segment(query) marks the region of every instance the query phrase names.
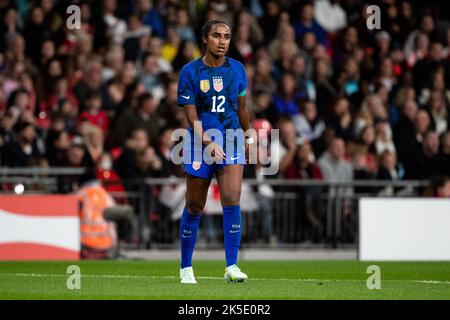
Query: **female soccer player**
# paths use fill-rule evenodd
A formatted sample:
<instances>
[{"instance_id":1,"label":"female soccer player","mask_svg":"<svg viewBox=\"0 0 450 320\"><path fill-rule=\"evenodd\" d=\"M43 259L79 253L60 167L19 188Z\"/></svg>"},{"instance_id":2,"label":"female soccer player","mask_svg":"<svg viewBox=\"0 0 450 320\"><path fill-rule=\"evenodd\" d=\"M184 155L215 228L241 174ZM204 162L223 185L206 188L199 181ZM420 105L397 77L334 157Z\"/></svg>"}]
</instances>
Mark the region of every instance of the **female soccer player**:
<instances>
[{"instance_id":1,"label":"female soccer player","mask_svg":"<svg viewBox=\"0 0 450 320\"><path fill-rule=\"evenodd\" d=\"M223 225L226 265L224 278L228 282L242 282L248 278L237 266L237 260L241 237L241 225L240 196L244 164L248 154L248 145L254 142L254 137L247 137L244 144L244 135L231 137L226 134L227 129L246 131L249 127L248 111L245 105L247 82L244 66L237 61L225 56L230 45L231 31L226 22L218 20L210 20L202 27L202 39L207 51L204 56L185 65L180 72L178 87L178 105L184 108L190 127L189 131L190 143L185 143L183 150L183 163L187 179L186 204L182 215L180 228L181 250L181 262L180 275L181 283L196 283L192 267L192 257L200 221L201 212L204 208L211 179L215 173L218 182L223 210ZM211 128L223 135L221 140L214 134L207 135ZM202 157L205 149L210 156ZM229 148L234 150L230 153L226 152ZM199 143L195 145L195 138Z\"/></svg>"}]
</instances>

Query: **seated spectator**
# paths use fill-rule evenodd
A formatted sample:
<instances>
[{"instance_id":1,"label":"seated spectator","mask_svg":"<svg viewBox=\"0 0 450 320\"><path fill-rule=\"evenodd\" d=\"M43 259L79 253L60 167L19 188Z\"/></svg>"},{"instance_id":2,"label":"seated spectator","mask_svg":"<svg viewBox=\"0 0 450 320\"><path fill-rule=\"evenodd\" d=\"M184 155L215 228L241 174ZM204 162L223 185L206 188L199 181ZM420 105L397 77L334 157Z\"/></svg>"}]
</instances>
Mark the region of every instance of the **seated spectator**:
<instances>
[{"instance_id":1,"label":"seated spectator","mask_svg":"<svg viewBox=\"0 0 450 320\"><path fill-rule=\"evenodd\" d=\"M181 165L176 165L172 162L172 158L171 156L174 143L171 138L174 129L168 127L163 129L162 128L162 132L158 142L158 145L155 151L157 156L161 159L162 165L161 171L162 176L169 177L171 176L182 177L184 176L184 171Z\"/></svg>"},{"instance_id":2,"label":"seated spectator","mask_svg":"<svg viewBox=\"0 0 450 320\"><path fill-rule=\"evenodd\" d=\"M332 106L331 114L326 121L328 126L334 130L336 137L340 137L346 141L350 141L354 138L353 129L352 131L353 123L353 118L352 114L350 110L350 104L349 100L345 97L340 97L336 98Z\"/></svg>"},{"instance_id":3,"label":"seated spectator","mask_svg":"<svg viewBox=\"0 0 450 320\"><path fill-rule=\"evenodd\" d=\"M50 166L56 166L54 167L62 166L66 157L66 153L70 145L70 139L68 134L65 130L60 130L50 129L47 134L46 141L46 157L48 160Z\"/></svg>"},{"instance_id":4,"label":"seated spectator","mask_svg":"<svg viewBox=\"0 0 450 320\"><path fill-rule=\"evenodd\" d=\"M392 130L388 120L383 118L376 118L374 122L375 130L375 144L376 154L379 155L383 153L383 152L387 150L395 154L396 150L395 145L392 139Z\"/></svg>"},{"instance_id":5,"label":"seated spectator","mask_svg":"<svg viewBox=\"0 0 450 320\"><path fill-rule=\"evenodd\" d=\"M418 158L421 152L423 138L430 128L430 118L427 112L423 110L419 110L414 119L413 132L406 132L401 134L398 139L396 143L396 148L398 152L400 158L399 159L403 166L405 170L405 179L417 179L419 174L418 170L417 165Z\"/></svg>"},{"instance_id":6,"label":"seated spectator","mask_svg":"<svg viewBox=\"0 0 450 320\"><path fill-rule=\"evenodd\" d=\"M182 9L177 10L177 14L176 27L178 33L181 40L193 42L191 43L196 44L197 40L193 30L190 25L189 17L189 13L186 9L180 8Z\"/></svg>"},{"instance_id":7,"label":"seated spectator","mask_svg":"<svg viewBox=\"0 0 450 320\"><path fill-rule=\"evenodd\" d=\"M17 121L20 115L25 111L30 109L30 96L27 90L23 89L24 88L19 88L11 94L10 98L8 99L12 101L12 103L8 109L9 113L14 117L15 121Z\"/></svg>"},{"instance_id":8,"label":"seated spectator","mask_svg":"<svg viewBox=\"0 0 450 320\"><path fill-rule=\"evenodd\" d=\"M194 42L185 40L180 43L180 45L178 51L172 63L173 70L178 73L184 65L195 59L200 58L200 53L198 49L195 45Z\"/></svg>"},{"instance_id":9,"label":"seated spectator","mask_svg":"<svg viewBox=\"0 0 450 320\"><path fill-rule=\"evenodd\" d=\"M301 187L288 188L292 191L297 192L299 196L299 206L304 213L299 217L295 217L290 223L296 224L296 229L306 229L301 218L305 219L312 228L312 237L315 242L322 238L322 226L324 222L321 203L321 192L322 188L317 186ZM302 144L298 145L293 161L286 169L283 176L287 179L307 179L322 180L323 176L319 167L316 163L311 147L308 141L304 141ZM300 235L302 233L297 233L297 239L293 240L301 240Z\"/></svg>"},{"instance_id":10,"label":"seated spectator","mask_svg":"<svg viewBox=\"0 0 450 320\"><path fill-rule=\"evenodd\" d=\"M301 39L303 35L307 32L312 32L317 38L318 42L326 46L328 45L328 42L326 32L314 19L314 4L307 2L302 7L300 11L300 18L298 22L294 24L295 32L297 40Z\"/></svg>"},{"instance_id":11,"label":"seated spectator","mask_svg":"<svg viewBox=\"0 0 450 320\"><path fill-rule=\"evenodd\" d=\"M442 159L439 155L439 138L436 132L432 131L429 131L424 134L423 139L421 151L417 160L417 172L416 179L423 179L432 178L444 174L444 170L443 166Z\"/></svg>"},{"instance_id":12,"label":"seated spectator","mask_svg":"<svg viewBox=\"0 0 450 320\"><path fill-rule=\"evenodd\" d=\"M332 140L330 145L327 151L322 155L318 161L319 168L320 168L325 181L332 182L348 182L352 181L354 177L352 164L345 160L346 148L344 140L337 137ZM351 187L345 187L340 190L346 195L350 196L353 192Z\"/></svg>"},{"instance_id":13,"label":"seated spectator","mask_svg":"<svg viewBox=\"0 0 450 320\"><path fill-rule=\"evenodd\" d=\"M308 141L311 141L319 138L326 127L324 122L318 115L315 103L312 101L307 100L302 102L300 110L300 114L294 115L292 118L298 135Z\"/></svg>"},{"instance_id":14,"label":"seated spectator","mask_svg":"<svg viewBox=\"0 0 450 320\"><path fill-rule=\"evenodd\" d=\"M116 125L116 136L120 145L124 145L126 140L136 128L145 128L148 133L150 141L157 141L161 126L161 120L157 114L158 104L150 93L144 93L139 96L136 108L127 110L118 118Z\"/></svg>"},{"instance_id":15,"label":"seated spectator","mask_svg":"<svg viewBox=\"0 0 450 320\"><path fill-rule=\"evenodd\" d=\"M282 118L277 121L277 126L279 130L279 139L275 141L271 144L271 151L272 163L276 166L276 162L278 162L279 172L282 175L287 168L292 162L296 152L298 140L296 134L295 127L293 123L290 119Z\"/></svg>"},{"instance_id":16,"label":"seated spectator","mask_svg":"<svg viewBox=\"0 0 450 320\"><path fill-rule=\"evenodd\" d=\"M388 150L384 150L379 157L379 166L376 178L379 180L396 180L401 178L401 175L397 167L397 162L395 153L392 152Z\"/></svg>"},{"instance_id":17,"label":"seated spectator","mask_svg":"<svg viewBox=\"0 0 450 320\"><path fill-rule=\"evenodd\" d=\"M253 56L254 54L252 45L250 43L250 26L246 24L241 25L237 26L236 35L232 38L228 55L232 58L244 64L249 63L253 61Z\"/></svg>"},{"instance_id":18,"label":"seated spectator","mask_svg":"<svg viewBox=\"0 0 450 320\"><path fill-rule=\"evenodd\" d=\"M347 152L350 158L357 161L359 165L364 167L371 174L375 173L376 169L376 159L375 136L375 130L373 125L368 125L362 130L360 135L355 142L349 142Z\"/></svg>"},{"instance_id":19,"label":"seated spectator","mask_svg":"<svg viewBox=\"0 0 450 320\"><path fill-rule=\"evenodd\" d=\"M441 135L440 144L440 153L442 160L441 159L443 166L444 174L450 177L450 131L447 131L447 132Z\"/></svg>"},{"instance_id":20,"label":"seated spectator","mask_svg":"<svg viewBox=\"0 0 450 320\"><path fill-rule=\"evenodd\" d=\"M259 90L253 94L253 100L251 106L251 110L255 118L266 119L272 123L275 123L277 118L275 107L272 102L272 97L270 92L263 90Z\"/></svg>"},{"instance_id":21,"label":"seated spectator","mask_svg":"<svg viewBox=\"0 0 450 320\"><path fill-rule=\"evenodd\" d=\"M56 79L52 94L46 99L41 102L40 107L40 112L44 112L44 113L49 115L53 112L57 112L58 104L63 100L68 99L75 110L78 110L78 102L74 94L70 91L67 78L63 77L58 77L60 78Z\"/></svg>"},{"instance_id":22,"label":"seated spectator","mask_svg":"<svg viewBox=\"0 0 450 320\"><path fill-rule=\"evenodd\" d=\"M99 165L98 164L104 152L104 134L100 127L93 125L89 124L85 124L82 129L83 138L88 152L93 160L95 165Z\"/></svg>"},{"instance_id":23,"label":"seated spectator","mask_svg":"<svg viewBox=\"0 0 450 320\"><path fill-rule=\"evenodd\" d=\"M158 62L158 56L147 53L142 58L142 69L141 73L139 77L141 82L143 83L145 88L147 92L152 92L157 88L161 86L161 78L162 70Z\"/></svg>"},{"instance_id":24,"label":"seated spectator","mask_svg":"<svg viewBox=\"0 0 450 320\"><path fill-rule=\"evenodd\" d=\"M439 135L445 132L450 128L450 109L446 100L444 96L441 91L433 90L430 95L427 106L427 110L430 115L431 125L435 130Z\"/></svg>"},{"instance_id":25,"label":"seated spectator","mask_svg":"<svg viewBox=\"0 0 450 320\"><path fill-rule=\"evenodd\" d=\"M98 126L102 130L105 135L108 133L109 127L109 119L105 111L102 111L102 99L101 95L99 91L92 91L87 94L85 102L86 110L80 114L79 120L82 124L85 121L90 124Z\"/></svg>"},{"instance_id":26,"label":"seated spectator","mask_svg":"<svg viewBox=\"0 0 450 320\"><path fill-rule=\"evenodd\" d=\"M105 56L105 64L102 71L102 82L106 82L110 80L119 74L124 67L125 63L125 53L123 47L120 45L116 44L111 46L107 52Z\"/></svg>"},{"instance_id":27,"label":"seated spectator","mask_svg":"<svg viewBox=\"0 0 450 320\"><path fill-rule=\"evenodd\" d=\"M86 108L85 104L86 98L89 93L94 90L100 90L102 86L102 63L101 58L97 55L88 55L87 59L83 65L82 75L82 79L74 86L74 93L76 97L80 104L80 110L84 111Z\"/></svg>"},{"instance_id":28,"label":"seated spectator","mask_svg":"<svg viewBox=\"0 0 450 320\"><path fill-rule=\"evenodd\" d=\"M44 157L45 149L43 141L37 136L35 128L33 124L29 122L18 122L14 127L14 131L16 135L16 139L13 140L5 146L6 155L5 164L6 166L15 167L24 167L29 166L31 161L34 159Z\"/></svg>"},{"instance_id":29,"label":"seated spectator","mask_svg":"<svg viewBox=\"0 0 450 320\"><path fill-rule=\"evenodd\" d=\"M432 179L431 180L429 185L427 189L425 190L424 195L425 197L444 198L450 198L450 178L447 176L440 176Z\"/></svg>"},{"instance_id":30,"label":"seated spectator","mask_svg":"<svg viewBox=\"0 0 450 320\"><path fill-rule=\"evenodd\" d=\"M286 169L283 175L285 179L316 179L321 180L323 177L320 169L318 165L316 164L314 155L312 151L311 146L308 141L304 141L303 143L297 146L295 155L293 160Z\"/></svg>"},{"instance_id":31,"label":"seated spectator","mask_svg":"<svg viewBox=\"0 0 450 320\"><path fill-rule=\"evenodd\" d=\"M278 92L274 95L273 100L276 112L278 117L290 117L294 115L298 114L298 105L296 99L296 86L295 79L291 73L284 73L281 78L280 85Z\"/></svg>"},{"instance_id":32,"label":"seated spectator","mask_svg":"<svg viewBox=\"0 0 450 320\"><path fill-rule=\"evenodd\" d=\"M116 0L105 0L103 3L103 18L105 23L107 27L107 35L111 42L115 44L122 44L124 40L125 35L127 31L127 25L124 20L120 19L115 13L117 8L117 4Z\"/></svg>"},{"instance_id":33,"label":"seated spectator","mask_svg":"<svg viewBox=\"0 0 450 320\"><path fill-rule=\"evenodd\" d=\"M275 93L277 89L277 85L272 75L272 61L265 57L257 59L255 66L255 73L253 79L253 87L255 92L259 91L263 91L267 92L271 95Z\"/></svg>"}]
</instances>

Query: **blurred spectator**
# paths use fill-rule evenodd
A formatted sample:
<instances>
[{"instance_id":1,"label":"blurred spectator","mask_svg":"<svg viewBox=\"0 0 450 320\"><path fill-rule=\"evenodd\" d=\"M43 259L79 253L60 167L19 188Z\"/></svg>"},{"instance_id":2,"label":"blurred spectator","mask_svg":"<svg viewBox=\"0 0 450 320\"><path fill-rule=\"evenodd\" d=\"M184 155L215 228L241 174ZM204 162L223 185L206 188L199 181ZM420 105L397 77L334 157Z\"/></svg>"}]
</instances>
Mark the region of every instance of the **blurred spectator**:
<instances>
[{"instance_id":1,"label":"blurred spectator","mask_svg":"<svg viewBox=\"0 0 450 320\"><path fill-rule=\"evenodd\" d=\"M397 168L396 158L395 153L392 152L388 150L384 150L381 154L379 158L379 165L378 172L376 178L380 180L396 180L401 178Z\"/></svg>"},{"instance_id":2,"label":"blurred spectator","mask_svg":"<svg viewBox=\"0 0 450 320\"><path fill-rule=\"evenodd\" d=\"M277 117L276 113L275 108L272 102L272 97L269 91L263 90L257 90L253 95L253 100L251 106L251 111L254 118L258 118L265 119L269 120L271 123L275 123Z\"/></svg>"},{"instance_id":3,"label":"blurred spectator","mask_svg":"<svg viewBox=\"0 0 450 320\"><path fill-rule=\"evenodd\" d=\"M109 129L109 119L105 111L101 111L102 105L102 99L101 95L99 91L93 91L87 93L85 101L86 110L81 113L79 120L82 124L85 121L93 125L95 125L102 129L104 134L107 134Z\"/></svg>"},{"instance_id":4,"label":"blurred spectator","mask_svg":"<svg viewBox=\"0 0 450 320\"><path fill-rule=\"evenodd\" d=\"M322 188L317 186L308 186L310 187L294 188L292 191L298 192L300 201L299 206L304 213L300 216L304 218L313 229L313 233L312 237L314 241L321 239L322 225L324 223L322 214L321 201L321 192ZM286 169L283 176L287 179L309 179L322 180L322 173L318 165L317 165L309 142L305 141L302 144L298 145L293 161ZM289 223L297 224L296 229L305 228L304 223L299 217L297 217ZM297 238L296 241L301 240Z\"/></svg>"},{"instance_id":5,"label":"blurred spectator","mask_svg":"<svg viewBox=\"0 0 450 320\"><path fill-rule=\"evenodd\" d=\"M100 90L102 85L102 65L101 58L96 55L89 55L83 66L83 75L81 80L76 84L74 88L74 92L76 97L80 103L80 108L83 112L85 109L85 102L89 91L96 90Z\"/></svg>"},{"instance_id":6,"label":"blurred spectator","mask_svg":"<svg viewBox=\"0 0 450 320\"><path fill-rule=\"evenodd\" d=\"M282 75L278 92L273 96L273 101L278 117L290 117L294 115L298 114L298 106L296 96L296 84L294 76L290 73L287 72Z\"/></svg>"},{"instance_id":7,"label":"blurred spectator","mask_svg":"<svg viewBox=\"0 0 450 320\"><path fill-rule=\"evenodd\" d=\"M83 136L87 151L92 159L95 165L98 165L101 158L104 152L104 134L101 128L94 124L85 124L82 130Z\"/></svg>"},{"instance_id":8,"label":"blurred spectator","mask_svg":"<svg viewBox=\"0 0 450 320\"><path fill-rule=\"evenodd\" d=\"M420 60L414 65L413 70L414 85L416 90L416 92L420 92L422 88L426 86L426 81L432 76L432 72L436 72L440 68L444 67L444 63L445 57L443 51L443 44L437 41L433 41L430 46L429 55Z\"/></svg>"},{"instance_id":9,"label":"blurred spectator","mask_svg":"<svg viewBox=\"0 0 450 320\"><path fill-rule=\"evenodd\" d=\"M345 160L346 148L344 140L340 138L334 138L331 143L327 151L322 155L318 161L319 166L323 175L325 181L332 182L348 182L353 180L353 169L352 164ZM345 195L351 195L352 193L351 188L341 188Z\"/></svg>"},{"instance_id":10,"label":"blurred spectator","mask_svg":"<svg viewBox=\"0 0 450 320\"><path fill-rule=\"evenodd\" d=\"M29 165L32 160L44 156L45 149L43 141L37 136L35 128L31 122L19 122L14 126L14 130L16 138L10 142L5 147L5 165L11 167L24 167Z\"/></svg>"},{"instance_id":11,"label":"blurred spectator","mask_svg":"<svg viewBox=\"0 0 450 320\"><path fill-rule=\"evenodd\" d=\"M193 42L189 40L186 40L181 42L179 46L178 51L172 63L173 70L176 72L179 72L183 66L191 61L200 57L200 54L198 49Z\"/></svg>"},{"instance_id":12,"label":"blurred spectator","mask_svg":"<svg viewBox=\"0 0 450 320\"><path fill-rule=\"evenodd\" d=\"M119 74L124 67L125 63L125 53L123 47L119 45L114 45L110 47L105 56L105 64L102 71L102 81L105 82L113 78Z\"/></svg>"},{"instance_id":13,"label":"blurred spectator","mask_svg":"<svg viewBox=\"0 0 450 320\"><path fill-rule=\"evenodd\" d=\"M272 73L272 62L270 59L262 57L257 60L255 68L255 74L253 80L253 89L255 92L260 91L265 91L272 95L274 94L277 88L277 85L273 78Z\"/></svg>"},{"instance_id":14,"label":"blurred spectator","mask_svg":"<svg viewBox=\"0 0 450 320\"><path fill-rule=\"evenodd\" d=\"M125 141L136 128L146 128L149 138L152 143L156 141L160 131L161 126L160 119L157 113L158 105L152 95L148 93L144 93L139 96L137 105L135 109L129 109L125 111L117 121L116 126L117 139L122 146L125 142Z\"/></svg>"},{"instance_id":15,"label":"blurred spectator","mask_svg":"<svg viewBox=\"0 0 450 320\"><path fill-rule=\"evenodd\" d=\"M279 130L279 140L274 141L271 146L271 150L272 162L276 166L276 162L278 162L279 172L282 175L286 169L292 162L294 158L297 147L297 143L298 141L296 135L295 127L293 123L290 119L284 118L280 118L277 122L277 126Z\"/></svg>"},{"instance_id":16,"label":"blurred spectator","mask_svg":"<svg viewBox=\"0 0 450 320\"><path fill-rule=\"evenodd\" d=\"M308 32L312 32L316 37L318 42L326 46L328 43L325 30L315 21L314 16L314 3L305 2L299 12L299 18L298 22L294 25L295 29L296 35L297 40L299 40Z\"/></svg>"},{"instance_id":17,"label":"blurred spectator","mask_svg":"<svg viewBox=\"0 0 450 320\"><path fill-rule=\"evenodd\" d=\"M427 189L425 190L424 195L425 197L444 198L450 198L450 178L447 176L441 176L431 179L431 180Z\"/></svg>"},{"instance_id":18,"label":"blurred spectator","mask_svg":"<svg viewBox=\"0 0 450 320\"><path fill-rule=\"evenodd\" d=\"M296 128L297 134L301 137L308 141L310 141L319 138L322 134L326 127L324 122L318 115L316 106L313 101L306 100L302 102L301 106L301 110L300 114L294 115L292 119Z\"/></svg>"},{"instance_id":19,"label":"blurred spectator","mask_svg":"<svg viewBox=\"0 0 450 320\"><path fill-rule=\"evenodd\" d=\"M336 98L332 106L331 114L327 120L327 126L329 126L334 130L336 137L339 137L347 141L352 140L354 136L352 128L353 126L353 117L350 109L350 105L349 100L345 97Z\"/></svg>"},{"instance_id":20,"label":"blurred spectator","mask_svg":"<svg viewBox=\"0 0 450 320\"><path fill-rule=\"evenodd\" d=\"M278 2L274 0L265 1L264 13L262 17L259 18L259 24L263 31L266 42L270 41L275 37L278 27L278 23L280 12L280 6Z\"/></svg>"},{"instance_id":21,"label":"blurred spectator","mask_svg":"<svg viewBox=\"0 0 450 320\"><path fill-rule=\"evenodd\" d=\"M158 145L155 151L157 156L161 161L161 175L167 177L173 176L180 177L184 177L184 172L183 168L179 165L175 165L172 161L171 152L172 154L172 148L175 143L171 140L171 136L173 132L172 128L167 127L161 131L161 135L158 142Z\"/></svg>"},{"instance_id":22,"label":"blurred spectator","mask_svg":"<svg viewBox=\"0 0 450 320\"><path fill-rule=\"evenodd\" d=\"M104 17L103 17L107 27L107 36L110 38L112 43L122 44L125 35L127 31L127 24L121 19L115 15L117 7L117 0L104 0L103 3L103 13Z\"/></svg>"},{"instance_id":23,"label":"blurred spectator","mask_svg":"<svg viewBox=\"0 0 450 320\"><path fill-rule=\"evenodd\" d=\"M154 6L153 0L138 0L136 8L137 12L136 12L138 16L140 16L144 24L152 28L152 33L162 38L165 34L165 30L163 21L159 12Z\"/></svg>"},{"instance_id":24,"label":"blurred spectator","mask_svg":"<svg viewBox=\"0 0 450 320\"><path fill-rule=\"evenodd\" d=\"M422 147L421 151L417 160L417 173L415 177L417 179L425 179L428 177L435 177L443 174L444 170L443 166L442 159L439 155L439 138L436 132L428 131L423 137Z\"/></svg>"},{"instance_id":25,"label":"blurred spectator","mask_svg":"<svg viewBox=\"0 0 450 320\"><path fill-rule=\"evenodd\" d=\"M383 152L387 150L395 154L396 150L395 145L392 139L392 130L388 121L384 118L376 118L374 122L375 128L375 144L376 154L379 155L383 153Z\"/></svg>"},{"instance_id":26,"label":"blurred spectator","mask_svg":"<svg viewBox=\"0 0 450 320\"><path fill-rule=\"evenodd\" d=\"M442 134L449 129L450 119L450 109L447 101L442 92L437 90L433 90L430 95L430 97L427 106L428 111L430 115L431 125L435 130L438 134Z\"/></svg>"},{"instance_id":27,"label":"blurred spectator","mask_svg":"<svg viewBox=\"0 0 450 320\"><path fill-rule=\"evenodd\" d=\"M447 131L447 132L441 135L440 144L441 151L440 149L442 159L441 161L443 165L443 170L444 174L450 177L450 131Z\"/></svg>"},{"instance_id":28,"label":"blurred spectator","mask_svg":"<svg viewBox=\"0 0 450 320\"><path fill-rule=\"evenodd\" d=\"M179 9L177 12L176 28L179 35L180 39L186 41L196 44L196 37L193 30L190 25L189 16L189 14L187 10L183 9Z\"/></svg>"},{"instance_id":29,"label":"blurred spectator","mask_svg":"<svg viewBox=\"0 0 450 320\"><path fill-rule=\"evenodd\" d=\"M65 159L67 151L70 145L70 139L66 131L60 130L50 129L47 134L46 141L46 157L48 160L50 166L54 166L56 167L63 166Z\"/></svg>"}]
</instances>

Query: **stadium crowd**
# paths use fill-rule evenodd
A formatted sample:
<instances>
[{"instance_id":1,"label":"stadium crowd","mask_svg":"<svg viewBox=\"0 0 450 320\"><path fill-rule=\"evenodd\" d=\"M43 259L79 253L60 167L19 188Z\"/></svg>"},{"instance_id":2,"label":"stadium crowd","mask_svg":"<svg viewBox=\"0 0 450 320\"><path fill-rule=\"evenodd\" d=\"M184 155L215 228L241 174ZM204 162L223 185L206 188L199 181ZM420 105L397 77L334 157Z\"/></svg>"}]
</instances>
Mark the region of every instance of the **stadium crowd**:
<instances>
[{"instance_id":1,"label":"stadium crowd","mask_svg":"<svg viewBox=\"0 0 450 320\"><path fill-rule=\"evenodd\" d=\"M112 180L154 177L183 176L183 170L170 161L171 135L174 129L188 126L182 108L177 107L177 74L184 64L201 56L203 48L199 30L206 20L216 18L228 21L233 33L229 56L245 64L249 83L248 102L253 126L258 129L280 128L280 153L274 155L281 166L277 177L322 179L332 181L349 181L355 179L427 179L450 176L450 11L447 3L434 1L421 2L394 0L371 1L381 8L380 29L369 29L365 23L369 15L365 1L348 0L288 1L229 0L209 1L132 0L26 1L4 1L0 2L0 146L2 167L92 167L102 179ZM71 30L66 26L68 4L78 5L81 13L81 29ZM257 176L257 168L247 167L246 176ZM438 195L450 196L450 182Z\"/></svg>"}]
</instances>

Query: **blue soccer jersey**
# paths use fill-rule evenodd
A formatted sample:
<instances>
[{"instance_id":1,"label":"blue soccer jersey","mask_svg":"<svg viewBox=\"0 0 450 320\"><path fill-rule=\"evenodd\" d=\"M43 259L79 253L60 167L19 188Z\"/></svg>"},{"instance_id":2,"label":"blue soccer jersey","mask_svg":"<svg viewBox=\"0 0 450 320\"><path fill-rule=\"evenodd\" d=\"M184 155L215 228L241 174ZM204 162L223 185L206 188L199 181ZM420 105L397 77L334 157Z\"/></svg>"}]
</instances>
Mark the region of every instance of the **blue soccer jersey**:
<instances>
[{"instance_id":1,"label":"blue soccer jersey","mask_svg":"<svg viewBox=\"0 0 450 320\"><path fill-rule=\"evenodd\" d=\"M231 129L235 130L241 128L237 112L238 108L238 97L246 95L247 83L247 79L244 66L239 62L231 58L225 57L225 63L218 67L208 67L201 59L197 59L187 64L181 69L178 84L178 98L177 102L179 106L192 105L196 107L198 118L201 122L204 130L213 129L219 130L222 135L224 144L222 146L226 154L226 159L224 165L234 163L245 163L245 153L242 149L244 144L235 137L231 137L226 130ZM184 152L192 155L191 160L196 163L193 165L185 162L185 170L191 174L190 169L194 168L193 175L202 176L202 170L198 169L198 161L194 161L194 136L192 128L190 128L190 145L185 144L184 148ZM227 154L226 145L232 143L233 145L233 154ZM213 171L217 168L213 165L209 168ZM207 167L203 160L201 166ZM218 141L213 137L213 141Z\"/></svg>"}]
</instances>

